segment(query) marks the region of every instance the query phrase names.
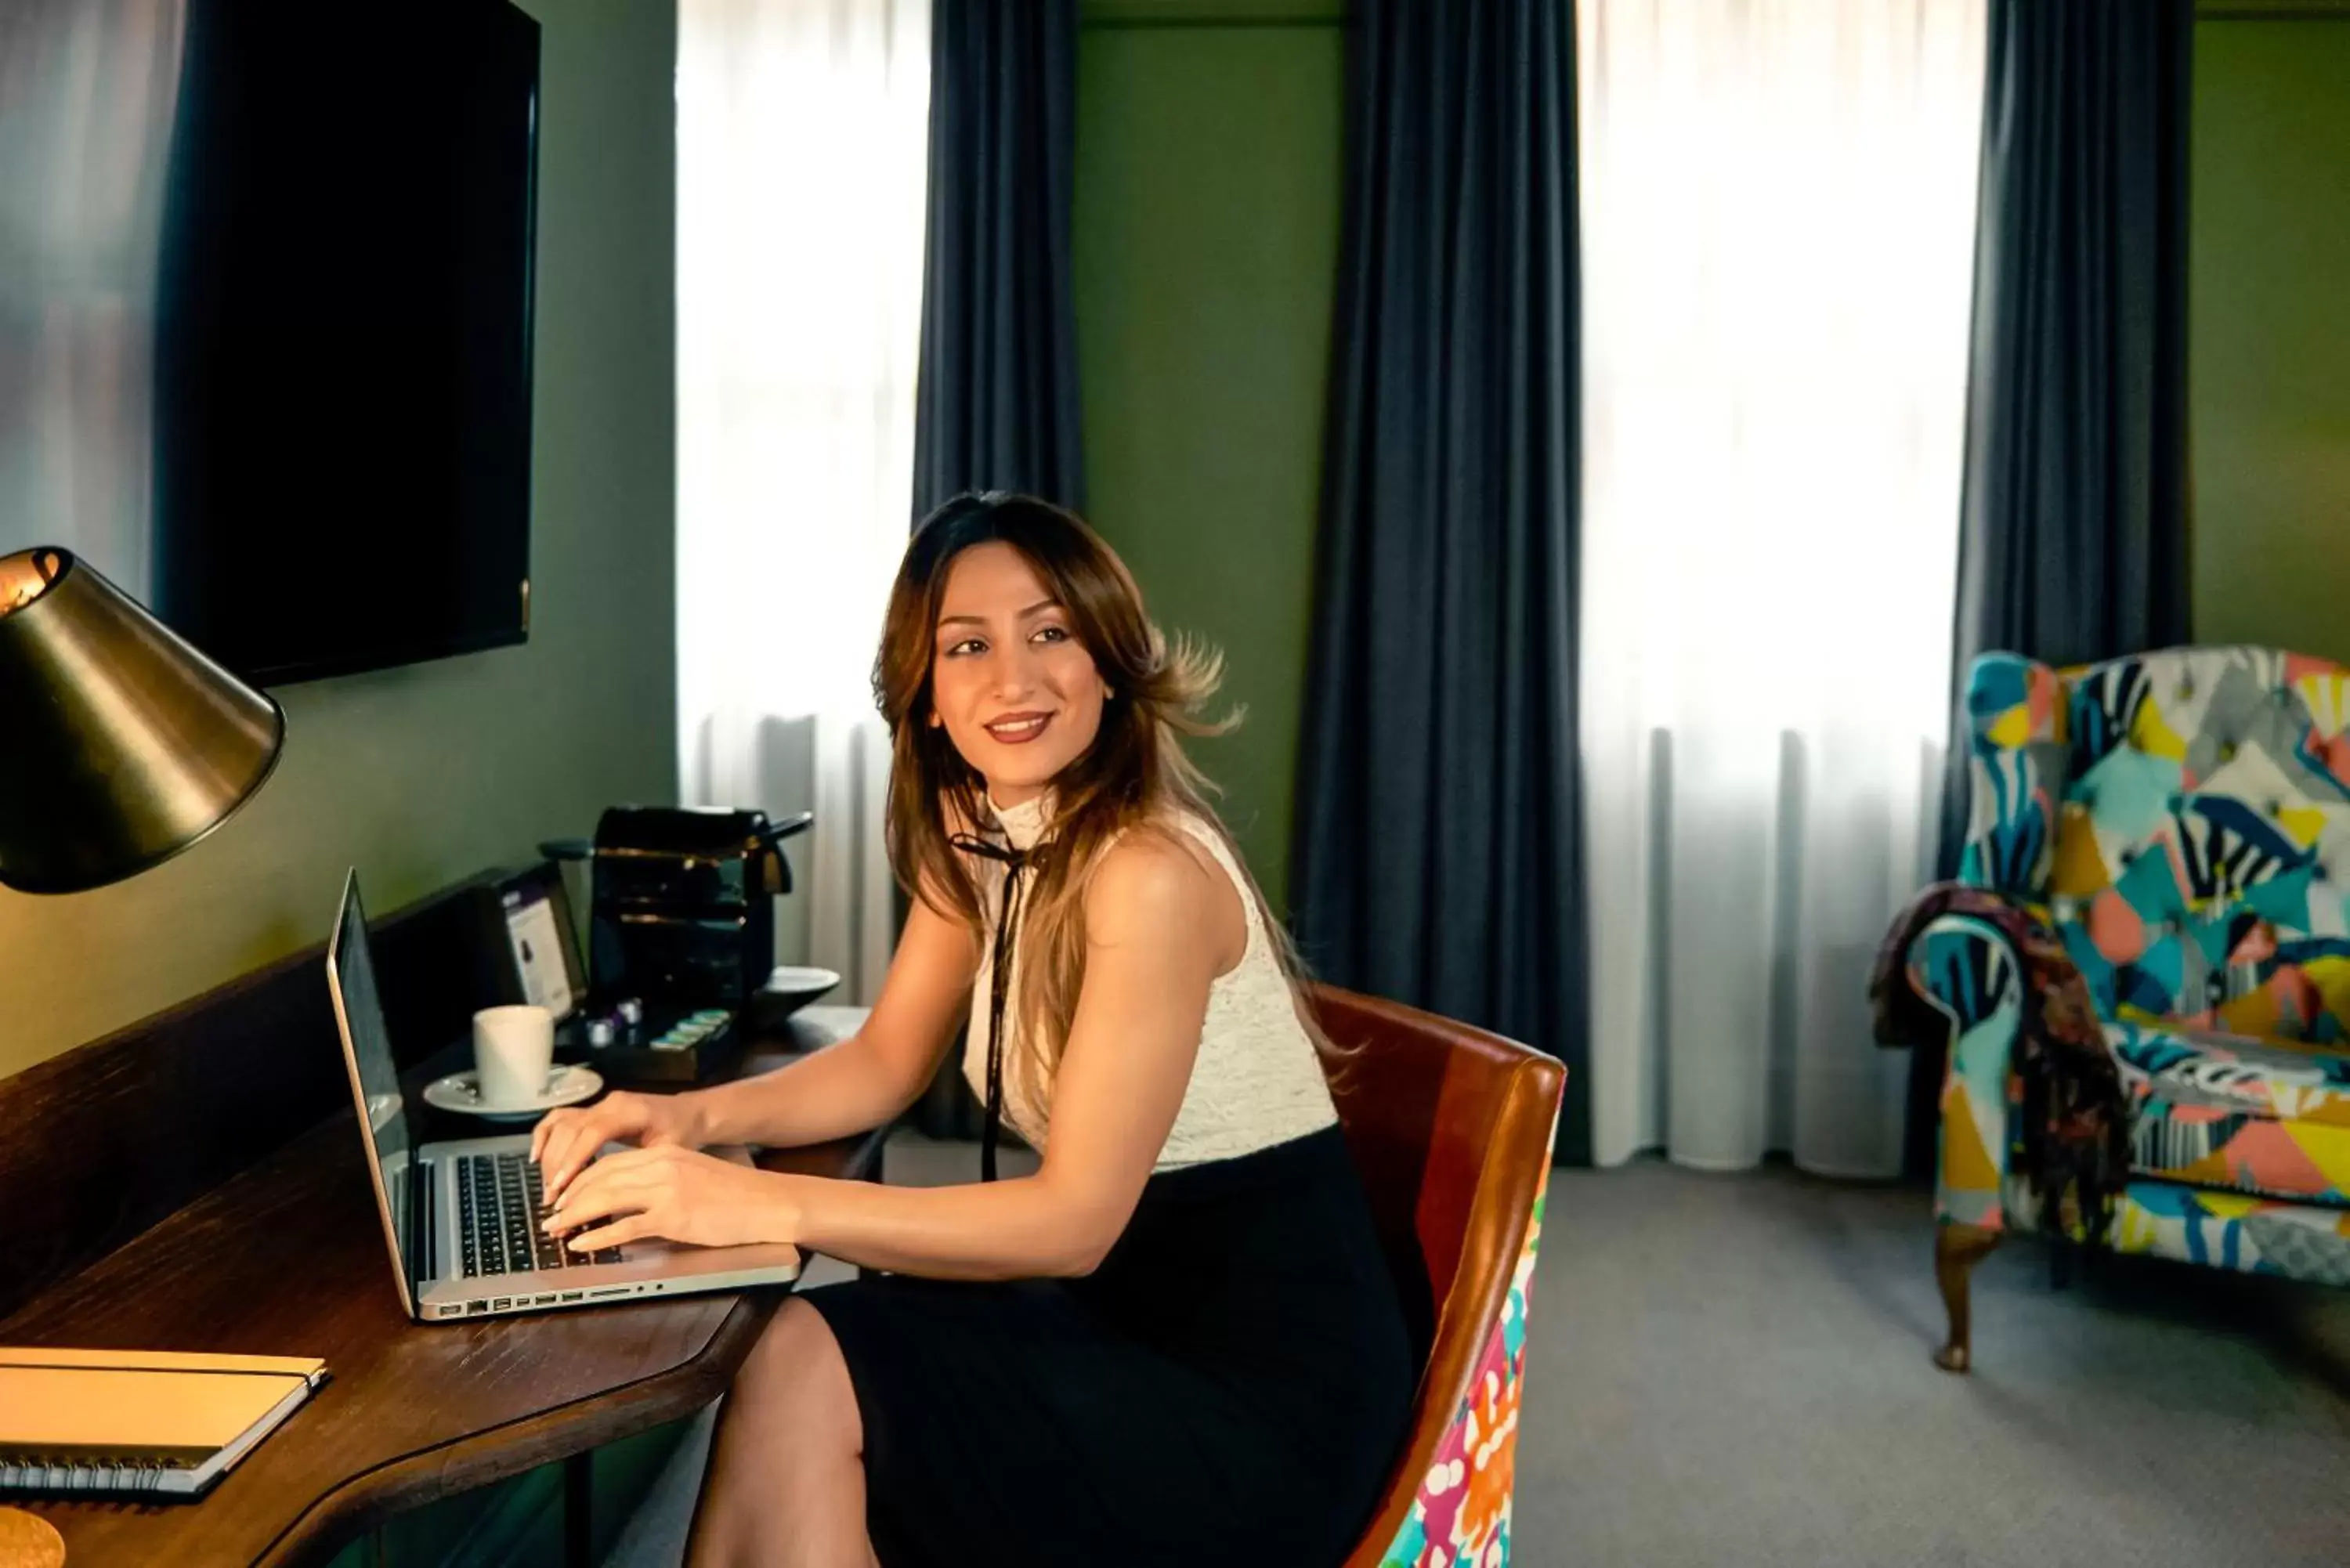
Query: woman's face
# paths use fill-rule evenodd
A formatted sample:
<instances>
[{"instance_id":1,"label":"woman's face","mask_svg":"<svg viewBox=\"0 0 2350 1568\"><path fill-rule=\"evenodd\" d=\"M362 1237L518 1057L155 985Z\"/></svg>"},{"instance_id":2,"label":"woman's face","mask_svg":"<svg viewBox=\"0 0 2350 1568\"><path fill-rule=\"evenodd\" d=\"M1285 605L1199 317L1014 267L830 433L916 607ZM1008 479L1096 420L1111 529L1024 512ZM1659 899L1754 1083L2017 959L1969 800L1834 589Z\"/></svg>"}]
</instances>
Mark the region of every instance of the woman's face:
<instances>
[{"instance_id":1,"label":"woman's face","mask_svg":"<svg viewBox=\"0 0 2350 1568\"><path fill-rule=\"evenodd\" d=\"M1019 551L1000 541L962 550L951 565L934 634L931 672L934 724L942 724L963 759L985 777L992 798L1001 806L1019 805L1039 794L1062 769L1085 753L1098 732L1107 691L1089 652L1076 639L1068 615Z\"/></svg>"}]
</instances>

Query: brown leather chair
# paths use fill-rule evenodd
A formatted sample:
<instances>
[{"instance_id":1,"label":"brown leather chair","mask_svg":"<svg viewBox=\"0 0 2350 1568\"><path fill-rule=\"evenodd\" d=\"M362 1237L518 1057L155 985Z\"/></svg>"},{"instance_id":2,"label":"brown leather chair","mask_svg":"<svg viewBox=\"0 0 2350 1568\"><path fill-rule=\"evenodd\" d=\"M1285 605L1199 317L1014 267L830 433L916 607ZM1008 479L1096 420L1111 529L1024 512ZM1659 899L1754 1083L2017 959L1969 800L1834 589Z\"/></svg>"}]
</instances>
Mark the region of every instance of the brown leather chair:
<instances>
[{"instance_id":1,"label":"brown leather chair","mask_svg":"<svg viewBox=\"0 0 2350 1568\"><path fill-rule=\"evenodd\" d=\"M1565 1071L1560 1063L1508 1039L1399 1004L1315 984L1307 992L1334 1050L1325 1061L1347 1144L1363 1182L1423 1366L1408 1444L1347 1568L1419 1561L1427 1544L1442 1544L1448 1561L1481 1563L1495 1533L1507 1532L1525 1299Z\"/></svg>"}]
</instances>

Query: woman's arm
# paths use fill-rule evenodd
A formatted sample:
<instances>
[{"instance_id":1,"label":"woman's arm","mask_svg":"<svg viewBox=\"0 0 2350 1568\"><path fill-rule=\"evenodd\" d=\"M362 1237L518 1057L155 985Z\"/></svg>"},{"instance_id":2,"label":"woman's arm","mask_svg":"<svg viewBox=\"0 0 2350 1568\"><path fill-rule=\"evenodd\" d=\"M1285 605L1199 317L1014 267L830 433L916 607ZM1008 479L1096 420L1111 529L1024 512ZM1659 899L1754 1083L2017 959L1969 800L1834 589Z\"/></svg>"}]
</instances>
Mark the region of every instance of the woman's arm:
<instances>
[{"instance_id":1,"label":"woman's arm","mask_svg":"<svg viewBox=\"0 0 2350 1568\"><path fill-rule=\"evenodd\" d=\"M745 1143L766 1147L786 1147L827 1141L883 1125L903 1112L932 1079L968 1003L980 953L977 934L918 898L912 907L879 998L866 1023L849 1039L769 1073L682 1095L698 1145Z\"/></svg>"},{"instance_id":2,"label":"woman's arm","mask_svg":"<svg viewBox=\"0 0 2350 1568\"><path fill-rule=\"evenodd\" d=\"M566 1231L618 1214L610 1224L575 1238L575 1247L614 1246L640 1236L791 1241L865 1266L936 1277L989 1280L1088 1272L1121 1235L1183 1100L1223 942L1219 901L1238 896L1180 847L1149 837L1123 840L1106 856L1087 893L1088 961L1075 1020L1053 1088L1049 1147L1037 1175L989 1184L920 1189L765 1173L734 1173L720 1162L670 1148L632 1151L598 1163L563 1200L549 1228Z\"/></svg>"}]
</instances>

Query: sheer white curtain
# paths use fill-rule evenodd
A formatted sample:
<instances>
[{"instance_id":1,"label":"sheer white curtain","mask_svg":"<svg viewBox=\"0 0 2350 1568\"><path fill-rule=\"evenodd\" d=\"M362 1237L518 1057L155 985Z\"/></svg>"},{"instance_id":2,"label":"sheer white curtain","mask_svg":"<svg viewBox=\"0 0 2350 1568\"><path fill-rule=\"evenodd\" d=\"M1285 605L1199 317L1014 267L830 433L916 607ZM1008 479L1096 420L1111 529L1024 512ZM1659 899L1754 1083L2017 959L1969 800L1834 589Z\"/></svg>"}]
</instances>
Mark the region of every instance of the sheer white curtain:
<instances>
[{"instance_id":1,"label":"sheer white curtain","mask_svg":"<svg viewBox=\"0 0 2350 1568\"><path fill-rule=\"evenodd\" d=\"M1948 691L1985 20L1982 0L1584 0L1578 8L1585 406L1581 688L1589 839L1595 1154L1603 1165L1653 1147L1692 1166L1736 1169L1780 1148L1823 1174L1891 1175L1900 1167L1904 1057L1872 1044L1863 990L1885 922L1929 871Z\"/></svg>"},{"instance_id":2,"label":"sheer white curtain","mask_svg":"<svg viewBox=\"0 0 2350 1568\"><path fill-rule=\"evenodd\" d=\"M909 534L922 267L929 68L929 0L681 0L678 82L678 579L681 788L687 803L816 812L812 836L791 846L805 876L785 913L785 940L804 921L810 961L844 974L840 1002L871 1002L889 962L893 909L880 834L889 749L868 686L888 587Z\"/></svg>"}]
</instances>

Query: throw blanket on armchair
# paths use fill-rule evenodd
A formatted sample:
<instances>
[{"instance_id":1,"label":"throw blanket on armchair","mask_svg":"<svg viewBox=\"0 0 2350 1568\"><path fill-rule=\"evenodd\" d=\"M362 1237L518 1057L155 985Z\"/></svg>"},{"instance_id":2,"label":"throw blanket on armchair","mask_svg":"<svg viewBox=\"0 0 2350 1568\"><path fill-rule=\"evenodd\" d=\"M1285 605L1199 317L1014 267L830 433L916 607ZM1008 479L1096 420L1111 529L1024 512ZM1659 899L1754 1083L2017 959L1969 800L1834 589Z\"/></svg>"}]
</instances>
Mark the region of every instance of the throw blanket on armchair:
<instances>
[{"instance_id":1,"label":"throw blanket on armchair","mask_svg":"<svg viewBox=\"0 0 2350 1568\"><path fill-rule=\"evenodd\" d=\"M2040 1198L2042 1230L2100 1244L2128 1172L2129 1135L2119 1077L2085 982L2059 938L2016 900L1985 888L1948 881L1929 887L1895 919L1876 957L1869 989L1877 1040L1888 1047L1937 1044L1947 1036L1949 1022L1910 981L1907 958L1912 943L1932 921L1948 914L1979 919L2001 931L2022 967L2022 1014L2011 1064L2020 1099L2013 1117L2018 1168Z\"/></svg>"}]
</instances>

